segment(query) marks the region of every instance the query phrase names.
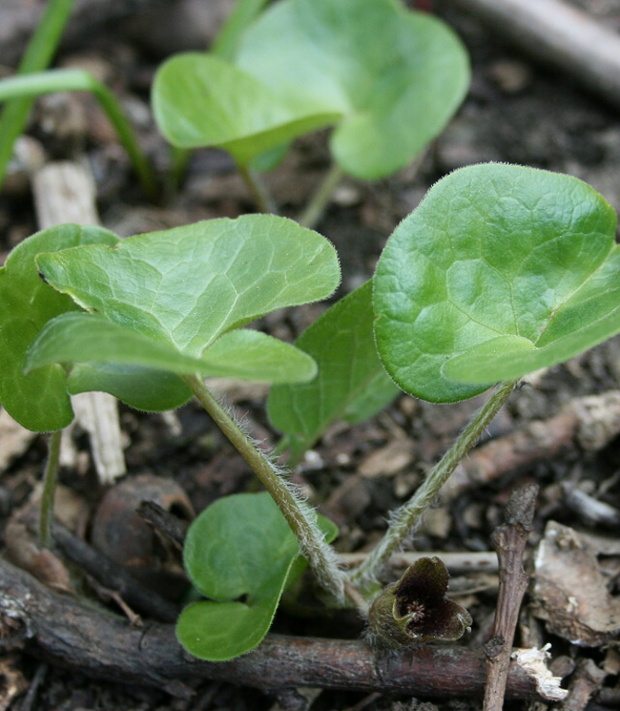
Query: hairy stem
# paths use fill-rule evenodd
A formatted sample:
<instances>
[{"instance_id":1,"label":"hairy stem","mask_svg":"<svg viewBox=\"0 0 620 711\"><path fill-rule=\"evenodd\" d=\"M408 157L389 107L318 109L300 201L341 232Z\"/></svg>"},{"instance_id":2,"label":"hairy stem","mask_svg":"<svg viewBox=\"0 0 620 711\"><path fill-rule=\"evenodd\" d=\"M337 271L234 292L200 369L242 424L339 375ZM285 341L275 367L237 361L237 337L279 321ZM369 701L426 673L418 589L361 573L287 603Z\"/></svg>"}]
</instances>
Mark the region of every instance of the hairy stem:
<instances>
[{"instance_id":1,"label":"hairy stem","mask_svg":"<svg viewBox=\"0 0 620 711\"><path fill-rule=\"evenodd\" d=\"M513 391L517 381L509 381L498 385L490 399L476 414L451 447L433 469L409 501L394 513L387 531L382 540L361 565L350 573L350 580L364 593L368 592L376 580L377 574L389 559L412 533L450 475L476 442L482 433Z\"/></svg>"},{"instance_id":2,"label":"hairy stem","mask_svg":"<svg viewBox=\"0 0 620 711\"><path fill-rule=\"evenodd\" d=\"M309 228L313 228L321 218L327 205L331 199L335 189L342 179L344 174L342 170L337 164L333 163L328 171L319 187L310 200L298 221L301 226Z\"/></svg>"},{"instance_id":3,"label":"hairy stem","mask_svg":"<svg viewBox=\"0 0 620 711\"><path fill-rule=\"evenodd\" d=\"M57 430L50 434L48 442L48 456L45 469L43 481L43 489L41 499L39 527L39 543L41 548L49 548L52 540L52 524L54 509L54 499L58 476L60 453L60 449L62 430Z\"/></svg>"},{"instance_id":4,"label":"hairy stem","mask_svg":"<svg viewBox=\"0 0 620 711\"><path fill-rule=\"evenodd\" d=\"M259 211L266 214L277 214L278 212L275 204L271 196L267 190L264 184L260 179L257 173L248 167L238 166L238 169Z\"/></svg>"},{"instance_id":5,"label":"hairy stem","mask_svg":"<svg viewBox=\"0 0 620 711\"><path fill-rule=\"evenodd\" d=\"M251 440L211 393L198 375L184 376L184 380L200 403L250 467L273 498L297 538L302 552L316 576L318 582L340 602L344 600L346 575L338 567L335 552L325 541L323 535L317 525L315 512L298 498L294 490L279 473L276 467L269 459Z\"/></svg>"}]
</instances>

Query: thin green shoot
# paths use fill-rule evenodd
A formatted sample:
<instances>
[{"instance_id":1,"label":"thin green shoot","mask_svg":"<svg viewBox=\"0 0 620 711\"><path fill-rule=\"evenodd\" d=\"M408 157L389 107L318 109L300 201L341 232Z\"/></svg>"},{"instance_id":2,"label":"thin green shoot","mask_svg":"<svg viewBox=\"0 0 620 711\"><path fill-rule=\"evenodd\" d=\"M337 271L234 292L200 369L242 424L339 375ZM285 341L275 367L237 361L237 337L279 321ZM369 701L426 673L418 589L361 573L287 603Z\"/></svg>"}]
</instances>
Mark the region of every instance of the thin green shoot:
<instances>
[{"instance_id":1,"label":"thin green shoot","mask_svg":"<svg viewBox=\"0 0 620 711\"><path fill-rule=\"evenodd\" d=\"M219 31L217 36L210 48L211 52L229 61L233 59L241 37L247 28L258 16L269 0L239 0Z\"/></svg>"},{"instance_id":2,"label":"thin green shoot","mask_svg":"<svg viewBox=\"0 0 620 711\"><path fill-rule=\"evenodd\" d=\"M332 199L335 190L341 181L344 175L344 170L337 163L333 162L320 185L311 198L303 212L298 219L299 224L305 227L312 229L319 222L323 215L327 206Z\"/></svg>"},{"instance_id":3,"label":"thin green shoot","mask_svg":"<svg viewBox=\"0 0 620 711\"><path fill-rule=\"evenodd\" d=\"M236 165L243 180L246 185L259 212L267 214L279 214L274 201L264 183L260 178L257 172L248 167Z\"/></svg>"},{"instance_id":4,"label":"thin green shoot","mask_svg":"<svg viewBox=\"0 0 620 711\"><path fill-rule=\"evenodd\" d=\"M43 70L49 65L58 45L61 36L73 6L75 0L49 0L42 16L23 56L17 71L18 75L23 75ZM0 116L0 187L2 186L8 165L12 155L14 143L23 131L34 101L33 96L24 96L8 104Z\"/></svg>"},{"instance_id":5,"label":"thin green shoot","mask_svg":"<svg viewBox=\"0 0 620 711\"><path fill-rule=\"evenodd\" d=\"M55 69L22 76L11 77L0 81L0 101L10 101L9 107L15 99L26 99L45 94L66 91L87 91L93 94L115 129L123 146L127 152L144 189L150 197L154 197L156 192L155 180L150 165L139 144L132 128L113 93L86 70L78 69Z\"/></svg>"},{"instance_id":6,"label":"thin green shoot","mask_svg":"<svg viewBox=\"0 0 620 711\"><path fill-rule=\"evenodd\" d=\"M44 473L40 508L39 529L39 543L41 548L49 548L52 541L52 527L54 507L54 500L58 477L60 457L60 451L62 430L58 430L50 433L48 441L48 456Z\"/></svg>"}]
</instances>

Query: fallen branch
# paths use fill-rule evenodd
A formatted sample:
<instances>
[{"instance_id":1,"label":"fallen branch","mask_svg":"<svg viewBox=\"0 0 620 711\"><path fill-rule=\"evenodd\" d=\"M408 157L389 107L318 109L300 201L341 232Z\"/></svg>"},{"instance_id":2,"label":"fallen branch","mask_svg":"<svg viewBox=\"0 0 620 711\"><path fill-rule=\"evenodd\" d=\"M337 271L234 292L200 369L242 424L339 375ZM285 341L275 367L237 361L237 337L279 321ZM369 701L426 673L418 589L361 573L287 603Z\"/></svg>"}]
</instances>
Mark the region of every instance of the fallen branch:
<instances>
[{"instance_id":1,"label":"fallen branch","mask_svg":"<svg viewBox=\"0 0 620 711\"><path fill-rule=\"evenodd\" d=\"M557 68L576 79L587 89L597 94L616 107L620 107L620 37L584 12L560 0L435 0L438 7L453 7L481 18L496 32L508 38L514 45L533 57Z\"/></svg>"},{"instance_id":2,"label":"fallen branch","mask_svg":"<svg viewBox=\"0 0 620 711\"><path fill-rule=\"evenodd\" d=\"M307 686L341 690L394 692L425 697L482 696L485 674L483 653L461 647L423 646L404 657L376 656L364 642L270 636L253 652L228 662L210 663L191 658L177 642L173 626L157 622L137 630L122 618L81 603L74 598L52 592L25 572L0 560L0 649L6 650L18 647L50 663L93 677L157 687L179 697L187 697L193 693L191 686L205 679L220 680L270 691ZM513 698L536 698L536 681L516 662L512 662L508 673L507 696Z\"/></svg>"},{"instance_id":3,"label":"fallen branch","mask_svg":"<svg viewBox=\"0 0 620 711\"><path fill-rule=\"evenodd\" d=\"M165 621L174 621L178 617L179 611L178 607L155 592L146 588L123 567L106 558L85 542L76 537L64 527L56 523L53 527L53 537L55 542L62 550L66 556L80 567L109 591L117 593L128 604L140 611L149 614L158 619Z\"/></svg>"}]
</instances>

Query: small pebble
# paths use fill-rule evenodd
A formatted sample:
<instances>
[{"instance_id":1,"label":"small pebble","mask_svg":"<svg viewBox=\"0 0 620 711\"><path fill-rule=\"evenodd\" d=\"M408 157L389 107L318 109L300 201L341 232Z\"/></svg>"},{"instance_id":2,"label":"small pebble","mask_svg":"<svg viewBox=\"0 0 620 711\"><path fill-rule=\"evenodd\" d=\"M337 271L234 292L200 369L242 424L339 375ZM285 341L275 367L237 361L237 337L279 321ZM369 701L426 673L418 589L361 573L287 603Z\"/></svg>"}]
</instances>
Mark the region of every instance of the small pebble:
<instances>
[{"instance_id":1,"label":"small pebble","mask_svg":"<svg viewBox=\"0 0 620 711\"><path fill-rule=\"evenodd\" d=\"M491 78L501 91L507 94L516 94L522 91L531 85L532 77L531 69L525 63L514 60L499 60L490 67L489 73Z\"/></svg>"}]
</instances>

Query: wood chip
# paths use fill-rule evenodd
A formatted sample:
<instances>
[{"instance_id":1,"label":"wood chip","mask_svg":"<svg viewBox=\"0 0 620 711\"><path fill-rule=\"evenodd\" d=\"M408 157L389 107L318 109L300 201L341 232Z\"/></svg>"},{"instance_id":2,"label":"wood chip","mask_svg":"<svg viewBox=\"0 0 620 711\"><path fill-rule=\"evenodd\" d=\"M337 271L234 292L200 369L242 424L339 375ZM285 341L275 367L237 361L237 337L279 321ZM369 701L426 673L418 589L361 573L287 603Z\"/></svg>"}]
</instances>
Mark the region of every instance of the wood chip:
<instances>
[{"instance_id":1,"label":"wood chip","mask_svg":"<svg viewBox=\"0 0 620 711\"><path fill-rule=\"evenodd\" d=\"M0 471L4 471L13 459L20 456L26 451L37 434L24 428L12 419L4 409L0 409L0 439L2 443L0 450Z\"/></svg>"},{"instance_id":2,"label":"wood chip","mask_svg":"<svg viewBox=\"0 0 620 711\"><path fill-rule=\"evenodd\" d=\"M544 537L539 546L535 561L535 583L533 593L533 604L534 614L545 621L548 631L570 641L574 644L587 647L597 647L617 636L620 631L620 599L609 594L604 576L599 567L595 554L574 529L552 521L548 523Z\"/></svg>"},{"instance_id":3,"label":"wood chip","mask_svg":"<svg viewBox=\"0 0 620 711\"><path fill-rule=\"evenodd\" d=\"M365 458L360 465L358 470L360 475L364 477L370 478L378 476L391 476L401 471L412 463L413 459L412 445L410 441L401 439L397 439L378 450L374 451Z\"/></svg>"}]
</instances>

